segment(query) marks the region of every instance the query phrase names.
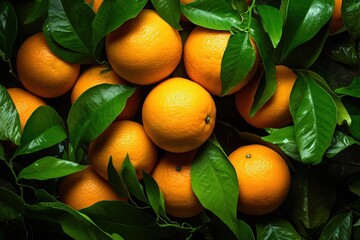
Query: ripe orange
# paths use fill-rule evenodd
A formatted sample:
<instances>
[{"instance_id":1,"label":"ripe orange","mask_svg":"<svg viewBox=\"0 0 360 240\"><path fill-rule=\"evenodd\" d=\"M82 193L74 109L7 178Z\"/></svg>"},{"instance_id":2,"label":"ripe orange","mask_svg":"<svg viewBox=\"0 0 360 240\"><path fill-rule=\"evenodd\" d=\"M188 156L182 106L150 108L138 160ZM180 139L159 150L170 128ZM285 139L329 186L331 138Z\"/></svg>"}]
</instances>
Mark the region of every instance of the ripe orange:
<instances>
[{"instance_id":1,"label":"ripe orange","mask_svg":"<svg viewBox=\"0 0 360 240\"><path fill-rule=\"evenodd\" d=\"M172 152L186 152L197 148L207 140L211 134L215 125L216 111L216 107L211 95L202 87L198 84L185 78L175 77L166 80L160 83L152 89L145 99L142 110L142 117L144 128L146 132L153 142L163 149Z\"/></svg>"},{"instance_id":2,"label":"ripe orange","mask_svg":"<svg viewBox=\"0 0 360 240\"><path fill-rule=\"evenodd\" d=\"M60 201L64 203L77 210L88 207L100 201L109 201L114 200L127 201L127 199L118 195L111 187L108 182L96 174L92 166L88 166L88 167L81 171L72 174L67 176L61 184L59 191L59 197Z\"/></svg>"},{"instance_id":3,"label":"ripe orange","mask_svg":"<svg viewBox=\"0 0 360 240\"><path fill-rule=\"evenodd\" d=\"M95 13L97 13L99 8L100 8L101 3L102 5L103 0L85 0L85 2L89 4Z\"/></svg>"},{"instance_id":4,"label":"ripe orange","mask_svg":"<svg viewBox=\"0 0 360 240\"><path fill-rule=\"evenodd\" d=\"M128 120L114 121L100 136L90 143L88 153L89 159L95 170L99 175L108 180L107 169L110 156L112 157L112 161L115 169L119 171L126 156L128 154L131 162L134 166L139 179L143 178L142 170L144 170L150 174L157 160L157 148L153 142L147 136L142 125L136 122Z\"/></svg>"},{"instance_id":5,"label":"ripe orange","mask_svg":"<svg viewBox=\"0 0 360 240\"><path fill-rule=\"evenodd\" d=\"M52 52L48 45L42 32L40 32L31 36L23 42L18 51L17 56L17 68L19 79L27 90L36 95L46 98L54 98L64 94L73 86L80 72L80 65L69 63L61 59Z\"/></svg>"},{"instance_id":6,"label":"ripe orange","mask_svg":"<svg viewBox=\"0 0 360 240\"><path fill-rule=\"evenodd\" d=\"M36 96L21 88L8 88L7 90L18 112L19 118L20 118L21 130L23 130L27 121L32 114L38 107L42 106L46 106L46 103L40 98Z\"/></svg>"},{"instance_id":7,"label":"ripe orange","mask_svg":"<svg viewBox=\"0 0 360 240\"><path fill-rule=\"evenodd\" d=\"M163 193L166 211L171 216L182 218L193 217L203 211L203 207L196 196L192 189L190 171L192 161L196 154L196 150L191 150L193 151L182 153L178 153L164 152L162 156L159 158L158 162L153 171L152 175L159 187L161 192Z\"/></svg>"},{"instance_id":8,"label":"ripe orange","mask_svg":"<svg viewBox=\"0 0 360 240\"><path fill-rule=\"evenodd\" d=\"M342 5L342 0L335 0L334 10L332 16L330 20L329 28L329 32L332 33L334 33L338 31L344 26L344 22L343 22L341 13Z\"/></svg>"},{"instance_id":9,"label":"ripe orange","mask_svg":"<svg viewBox=\"0 0 360 240\"><path fill-rule=\"evenodd\" d=\"M264 106L257 111L253 117L250 117L250 110L253 103L255 94L259 83L261 74L257 74L247 85L236 93L235 94L236 107L241 116L251 125L258 128L279 128L284 127L291 123L292 119L289 108L290 95L297 76L293 70L283 65L278 65L276 68L276 89L274 95L268 100Z\"/></svg>"},{"instance_id":10,"label":"ripe orange","mask_svg":"<svg viewBox=\"0 0 360 240\"><path fill-rule=\"evenodd\" d=\"M212 94L215 95L220 95L222 89L222 85L220 76L222 59L231 34L229 31L223 31L208 29L203 27L197 26L191 32L185 42L184 49L184 65L187 73L190 79L200 84ZM251 37L250 42L254 48L256 55L255 63L249 73L245 77L244 79L239 79L239 83L227 94L231 94L242 88L251 78L254 74L260 59L256 45ZM239 52L240 56L243 53Z\"/></svg>"},{"instance_id":11,"label":"ripe orange","mask_svg":"<svg viewBox=\"0 0 360 240\"><path fill-rule=\"evenodd\" d=\"M81 73L72 90L71 95L71 100L73 104L77 98L84 92L90 88L97 85L105 83L110 84L130 84L124 80L111 69L109 67L101 65L93 65ZM130 119L134 118L139 109L140 105L140 89L138 88L133 94L132 96L128 98L126 105L121 114L117 118L118 120L125 119Z\"/></svg>"},{"instance_id":12,"label":"ripe orange","mask_svg":"<svg viewBox=\"0 0 360 240\"><path fill-rule=\"evenodd\" d=\"M106 41L106 51L109 62L113 69L122 77L126 80L135 84L146 85L155 83L169 76L174 70L180 61L182 54L182 41L179 32L171 26L158 15L156 11L148 9L143 9L137 17L126 22L116 30L108 34Z\"/></svg>"},{"instance_id":13,"label":"ripe orange","mask_svg":"<svg viewBox=\"0 0 360 240\"><path fill-rule=\"evenodd\" d=\"M257 144L253 144L249 145L243 146L237 149L228 156L229 160L236 170L240 192L239 193L238 210L249 215L261 215L269 213L275 210L282 204L286 197L290 187L291 179L290 172L286 162L277 152L268 147Z\"/></svg>"}]
</instances>

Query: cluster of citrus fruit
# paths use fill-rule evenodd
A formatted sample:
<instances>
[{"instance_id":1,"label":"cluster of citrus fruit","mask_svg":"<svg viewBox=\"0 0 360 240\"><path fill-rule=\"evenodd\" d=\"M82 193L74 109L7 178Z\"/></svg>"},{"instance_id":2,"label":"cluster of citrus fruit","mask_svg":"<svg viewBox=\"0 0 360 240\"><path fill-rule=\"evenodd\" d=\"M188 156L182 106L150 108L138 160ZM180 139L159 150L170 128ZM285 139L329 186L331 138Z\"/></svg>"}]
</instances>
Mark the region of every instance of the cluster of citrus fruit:
<instances>
[{"instance_id":1,"label":"cluster of citrus fruit","mask_svg":"<svg viewBox=\"0 0 360 240\"><path fill-rule=\"evenodd\" d=\"M111 156L115 168L119 171L126 154L134 166L139 180L143 179L142 170L152 174L164 196L166 210L171 216L184 218L193 216L204 210L192 189L190 171L191 165L198 148L212 135L216 122L216 107L213 96L219 96L222 88L220 75L222 58L231 33L195 26L183 43L179 31L173 28L152 9L143 9L136 18L127 21L117 29L107 35L105 45L109 66L100 65L82 66L64 61L57 56L50 50L43 33L38 33L25 40L17 52L17 74L24 88L9 88L8 91L18 111L22 129L32 113L37 107L45 105L47 99L58 97L71 91L71 100L73 104L83 92L96 85L104 83L113 84L131 84L138 87L134 94L129 98L123 111L111 125L96 139L89 144L88 151L89 166L84 170L68 176L62 182L59 193L60 200L76 209L80 209L102 200L127 200L115 193L108 183L107 166ZM283 202L290 188L290 172L285 160L275 151L263 145L253 144L240 147L227 157L236 170L240 190L238 205L239 211L252 215L266 214L278 208ZM263 69L255 42L250 37L250 41L256 53L256 60L250 72L228 93L233 95L237 110L243 119L256 128L281 127L291 124L292 120L289 110L289 97L296 78L296 73L291 69L283 65L276 66L276 91L272 97L254 116L250 116L250 111ZM179 64L183 60L187 76L175 77L171 74ZM150 91L145 93L141 92L142 86L150 86ZM102 2L94 1L94 12ZM140 120L135 118L140 113Z\"/></svg>"}]
</instances>

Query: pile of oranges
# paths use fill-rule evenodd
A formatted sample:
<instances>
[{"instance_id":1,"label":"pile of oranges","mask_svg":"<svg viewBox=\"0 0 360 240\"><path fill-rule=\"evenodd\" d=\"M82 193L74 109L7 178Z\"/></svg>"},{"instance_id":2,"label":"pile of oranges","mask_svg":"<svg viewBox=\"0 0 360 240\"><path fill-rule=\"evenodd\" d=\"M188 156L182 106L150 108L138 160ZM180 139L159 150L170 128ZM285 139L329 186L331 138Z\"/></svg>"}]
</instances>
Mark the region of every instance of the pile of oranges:
<instances>
[{"instance_id":1,"label":"pile of oranges","mask_svg":"<svg viewBox=\"0 0 360 240\"><path fill-rule=\"evenodd\" d=\"M132 85L138 88L127 101L125 108L112 124L97 138L89 144L87 155L89 160L87 169L68 176L62 182L59 193L60 200L76 209L82 209L102 200L126 200L115 193L108 183L107 168L110 156L116 169L120 170L124 158L128 155L137 172L137 176L140 181L143 177L142 170L152 174L163 194L167 213L175 217L185 218L194 216L204 209L194 193L191 184L190 168L199 147L207 141L213 133L216 122L217 110L213 96L219 96L222 88L220 75L222 58L231 32L207 29L196 25L184 42L178 30L174 29L153 10L144 8L136 18L127 21L117 29L107 35L105 44L106 54L109 65L82 66L62 60L51 51L42 32L36 33L24 41L18 51L16 64L18 76L24 88L9 88L8 91L18 111L22 129L33 111L38 107L46 105L46 101L71 92L71 103L75 102L81 94L90 88L102 83ZM242 146L229 155L228 159L236 171L240 190L237 210L246 214L259 215L268 213L279 207L285 199L289 190L291 178L289 169L285 161L277 152L266 146L255 144ZM293 123L289 110L289 97L297 76L295 72L286 66L276 66L276 90L273 96L261 109L250 117L250 111L263 69L256 43L250 38L256 57L252 69L229 93L234 99L237 111L244 120L256 128L280 128ZM182 60L187 74L180 77L172 74ZM93 7L96 12L102 1L94 1ZM141 91L145 85L150 91Z\"/></svg>"}]
</instances>

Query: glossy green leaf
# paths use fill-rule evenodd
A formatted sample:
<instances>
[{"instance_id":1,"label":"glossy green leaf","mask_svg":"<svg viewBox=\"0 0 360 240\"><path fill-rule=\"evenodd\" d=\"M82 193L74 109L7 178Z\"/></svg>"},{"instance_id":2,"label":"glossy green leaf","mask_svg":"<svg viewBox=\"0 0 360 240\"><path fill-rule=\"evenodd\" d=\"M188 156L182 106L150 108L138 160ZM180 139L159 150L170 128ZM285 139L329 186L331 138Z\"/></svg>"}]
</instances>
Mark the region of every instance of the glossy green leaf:
<instances>
[{"instance_id":1,"label":"glossy green leaf","mask_svg":"<svg viewBox=\"0 0 360 240\"><path fill-rule=\"evenodd\" d=\"M360 65L360 60L357 48L357 42L349 36L351 35L346 32L340 35L331 36L333 37L327 39L327 42L324 49L326 54L333 60L344 65L354 67L359 67Z\"/></svg>"},{"instance_id":2,"label":"glossy green leaf","mask_svg":"<svg viewBox=\"0 0 360 240\"><path fill-rule=\"evenodd\" d=\"M358 98L360 98L360 77L356 77L349 86L345 87L342 87L335 90L336 93L341 94Z\"/></svg>"},{"instance_id":3,"label":"glossy green leaf","mask_svg":"<svg viewBox=\"0 0 360 240\"><path fill-rule=\"evenodd\" d=\"M337 117L336 106L333 100L326 90L317 84L308 73L299 71L297 73L298 77L294 85L290 98L290 111L293 118L295 137L299 150L301 161L308 164L319 164L326 150L330 145L337 121Z\"/></svg>"},{"instance_id":4,"label":"glossy green leaf","mask_svg":"<svg viewBox=\"0 0 360 240\"><path fill-rule=\"evenodd\" d=\"M108 181L111 186L119 195L127 198L131 200L131 197L127 188L125 184L117 171L114 166L112 161L112 157L110 157L107 169L108 177Z\"/></svg>"},{"instance_id":5,"label":"glossy green leaf","mask_svg":"<svg viewBox=\"0 0 360 240\"><path fill-rule=\"evenodd\" d=\"M127 188L131 195L132 195L142 202L147 204L149 203L144 193L143 185L140 184L138 179L137 176L136 171L129 158L127 157L126 157L123 162L120 172L120 174Z\"/></svg>"},{"instance_id":6,"label":"glossy green leaf","mask_svg":"<svg viewBox=\"0 0 360 240\"><path fill-rule=\"evenodd\" d=\"M264 28L264 29L268 34L271 40L273 47L276 48L280 41L282 34L283 21L282 16L279 10L276 8L269 5L261 4L257 5L256 6L256 10L260 16L262 24Z\"/></svg>"},{"instance_id":7,"label":"glossy green leaf","mask_svg":"<svg viewBox=\"0 0 360 240\"><path fill-rule=\"evenodd\" d=\"M274 49L268 36L264 31L260 23L255 19L251 19L251 27L250 32L256 43L261 58L263 63L265 74L262 74L259 85L257 89L252 107L251 106L250 116L253 116L273 95L276 89L276 66L274 56Z\"/></svg>"},{"instance_id":8,"label":"glossy green leaf","mask_svg":"<svg viewBox=\"0 0 360 240\"><path fill-rule=\"evenodd\" d=\"M302 160L300 158L299 152L295 138L294 126L290 126L278 129L270 128L265 130L270 134L261 138L264 140L270 142L279 146L282 151L287 155L293 159L298 161Z\"/></svg>"},{"instance_id":9,"label":"glossy green leaf","mask_svg":"<svg viewBox=\"0 0 360 240\"><path fill-rule=\"evenodd\" d=\"M343 1L342 6L342 18L344 22L344 24L348 32L349 32L353 39L359 39L360 37L360 27L359 29L360 21L359 17L360 13L360 2L357 0L346 0L348 1Z\"/></svg>"},{"instance_id":10,"label":"glossy green leaf","mask_svg":"<svg viewBox=\"0 0 360 240\"><path fill-rule=\"evenodd\" d=\"M218 147L216 140L212 140L206 142L201 148L191 166L191 179L193 190L202 205L221 219L238 238L240 235L239 226L237 222L237 205L239 190L237 178L235 170L227 158L222 149Z\"/></svg>"},{"instance_id":11,"label":"glossy green leaf","mask_svg":"<svg viewBox=\"0 0 360 240\"><path fill-rule=\"evenodd\" d=\"M221 95L225 95L230 91L237 85L243 81L252 69L255 63L256 55L255 51L250 42L249 33L239 32L231 35L230 37L221 62L221 73L220 75L222 84Z\"/></svg>"},{"instance_id":12,"label":"glossy green leaf","mask_svg":"<svg viewBox=\"0 0 360 240\"><path fill-rule=\"evenodd\" d=\"M317 227L327 221L330 216L333 205L335 201L336 193L334 184L327 174L327 170L318 166L313 166L299 165L292 177L292 183L288 197L291 204L289 206L289 212L293 221L299 221L304 226L309 229Z\"/></svg>"},{"instance_id":13,"label":"glossy green leaf","mask_svg":"<svg viewBox=\"0 0 360 240\"><path fill-rule=\"evenodd\" d=\"M21 133L20 121L18 113L15 106L12 101L10 96L5 88L1 85L0 86L0 140L9 140L15 143L15 144L19 144L20 143Z\"/></svg>"},{"instance_id":14,"label":"glossy green leaf","mask_svg":"<svg viewBox=\"0 0 360 240\"><path fill-rule=\"evenodd\" d=\"M90 218L83 214L73 209L66 205L59 202L41 202L34 205L27 205L27 212L30 219L34 219L46 221L55 224L59 224L62 228L63 232L73 239L82 239L95 240L102 239L107 240L107 239L111 240L112 239L110 235L98 227Z\"/></svg>"},{"instance_id":15,"label":"glossy green leaf","mask_svg":"<svg viewBox=\"0 0 360 240\"><path fill-rule=\"evenodd\" d=\"M41 106L35 110L28 120L24 128L21 138L19 147L16 151L14 156L17 156L32 153L43 149L48 148L63 141L67 138L67 134L65 130L65 126L63 121L59 114L56 111L56 110L49 106Z\"/></svg>"},{"instance_id":16,"label":"glossy green leaf","mask_svg":"<svg viewBox=\"0 0 360 240\"><path fill-rule=\"evenodd\" d=\"M49 156L46 156L34 162L25 168L19 173L18 178L27 179L45 180L57 178L65 176L82 170L87 167L84 165L80 165L76 163L69 161Z\"/></svg>"},{"instance_id":17,"label":"glossy green leaf","mask_svg":"<svg viewBox=\"0 0 360 240\"><path fill-rule=\"evenodd\" d=\"M302 239L300 235L289 222L284 219L277 219L273 218L275 219L265 219L261 221L256 224L257 239L268 240L300 240Z\"/></svg>"},{"instance_id":18,"label":"glossy green leaf","mask_svg":"<svg viewBox=\"0 0 360 240\"><path fill-rule=\"evenodd\" d=\"M24 201L20 196L13 192L5 188L1 187L0 188L0 219L8 220L12 220L16 218L19 214L24 214L25 212Z\"/></svg>"},{"instance_id":19,"label":"glossy green leaf","mask_svg":"<svg viewBox=\"0 0 360 240\"><path fill-rule=\"evenodd\" d=\"M239 219L238 218L238 223L240 231L240 239L253 240L255 240L254 234L252 229L246 222Z\"/></svg>"},{"instance_id":20,"label":"glossy green leaf","mask_svg":"<svg viewBox=\"0 0 360 240\"><path fill-rule=\"evenodd\" d=\"M329 20L332 14L334 7L334 0L305 0L301 1L293 0L289 0L287 1L282 1L281 9L284 20L284 25L282 37L283 44L282 51L280 59L285 59L290 52L297 47L303 44L313 38L319 31Z\"/></svg>"},{"instance_id":21,"label":"glossy green leaf","mask_svg":"<svg viewBox=\"0 0 360 240\"><path fill-rule=\"evenodd\" d=\"M90 142L100 135L116 118L122 111L126 104L127 99L132 95L135 90L135 87L124 85L101 84L91 88L84 92L74 103L70 109L67 120L70 142L75 150L76 151L82 145Z\"/></svg>"},{"instance_id":22,"label":"glossy green leaf","mask_svg":"<svg viewBox=\"0 0 360 240\"><path fill-rule=\"evenodd\" d=\"M341 152L345 149L355 144L360 145L360 142L355 140L354 138L339 131L335 131L333 137L331 145L329 147L326 152L326 156L330 158L334 157L336 155Z\"/></svg>"},{"instance_id":23,"label":"glossy green leaf","mask_svg":"<svg viewBox=\"0 0 360 240\"><path fill-rule=\"evenodd\" d=\"M167 218L166 212L165 209L165 205L163 195L160 190L156 182L151 175L144 171L143 170L144 181L146 192L147 197L149 201L150 205L157 216L157 218L162 217Z\"/></svg>"},{"instance_id":24,"label":"glossy green leaf","mask_svg":"<svg viewBox=\"0 0 360 240\"><path fill-rule=\"evenodd\" d=\"M203 0L198 0L188 4L181 4L181 10L185 17L189 20L196 25L211 29L220 30L229 30L233 27L236 28L241 29L242 25L242 22L236 10L231 6L230 1L216 0L209 1Z\"/></svg>"},{"instance_id":25,"label":"glossy green leaf","mask_svg":"<svg viewBox=\"0 0 360 240\"><path fill-rule=\"evenodd\" d=\"M351 238L353 217L352 212L345 212L347 213L342 213L337 215L332 218L324 228L321 233L319 239L320 240L336 240L340 239L345 240L350 240Z\"/></svg>"},{"instance_id":26,"label":"glossy green leaf","mask_svg":"<svg viewBox=\"0 0 360 240\"><path fill-rule=\"evenodd\" d=\"M1 22L0 27L0 57L5 61L12 58L12 54L13 48L17 35L17 17L14 9L10 1L0 1L0 18Z\"/></svg>"},{"instance_id":27,"label":"glossy green leaf","mask_svg":"<svg viewBox=\"0 0 360 240\"><path fill-rule=\"evenodd\" d=\"M94 48L93 49L94 56L99 60L104 45L103 42L107 34L116 29L128 20L136 17L139 13L145 6L148 0L138 0L134 1L122 0L108 0L104 1L96 14L92 24L93 29L93 33L92 40Z\"/></svg>"},{"instance_id":28,"label":"glossy green leaf","mask_svg":"<svg viewBox=\"0 0 360 240\"><path fill-rule=\"evenodd\" d=\"M142 209L136 207L125 202L119 201L112 201L108 202L99 202L95 204L88 208L82 209L81 212L85 214L91 218L100 228L107 232L112 233L118 233L126 239L155 239L150 237L154 235L154 231L156 228L156 219L152 216Z\"/></svg>"},{"instance_id":29,"label":"glossy green leaf","mask_svg":"<svg viewBox=\"0 0 360 240\"><path fill-rule=\"evenodd\" d=\"M179 23L180 19L180 12L181 14L180 7L180 1L174 0L151 0L151 2L158 14L168 23L174 28L181 31L181 27Z\"/></svg>"},{"instance_id":30,"label":"glossy green leaf","mask_svg":"<svg viewBox=\"0 0 360 240\"><path fill-rule=\"evenodd\" d=\"M80 53L88 56L88 59L84 59L82 63L86 63L91 62L92 56L92 45L91 41L92 33L92 27L90 23L94 19L95 13L81 0L72 1L56 0L49 0L48 16L47 23L51 36L56 43L65 48L71 51ZM75 61L72 59L64 59L70 62Z\"/></svg>"},{"instance_id":31,"label":"glossy green leaf","mask_svg":"<svg viewBox=\"0 0 360 240\"><path fill-rule=\"evenodd\" d=\"M49 0L34 0L32 4L32 7L29 15L27 15L25 19L24 24L28 24L33 22L40 18L42 16L46 14L47 14L49 5Z\"/></svg>"}]
</instances>

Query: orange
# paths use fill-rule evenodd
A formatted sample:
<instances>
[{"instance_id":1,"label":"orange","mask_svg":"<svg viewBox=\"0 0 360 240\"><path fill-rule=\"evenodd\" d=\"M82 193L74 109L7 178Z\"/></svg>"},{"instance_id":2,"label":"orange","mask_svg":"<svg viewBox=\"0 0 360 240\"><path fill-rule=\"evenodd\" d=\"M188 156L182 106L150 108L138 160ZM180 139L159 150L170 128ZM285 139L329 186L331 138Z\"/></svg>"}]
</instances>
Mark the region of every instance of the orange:
<instances>
[{"instance_id":1,"label":"orange","mask_svg":"<svg viewBox=\"0 0 360 240\"><path fill-rule=\"evenodd\" d=\"M129 20L108 35L106 39L106 51L109 63L116 72L127 81L137 84L144 85L152 84L160 81L167 77L173 72L180 61L182 56L182 41L179 32L171 26L158 15L156 11L148 9L144 9L133 19Z\"/></svg>"},{"instance_id":2,"label":"orange","mask_svg":"<svg viewBox=\"0 0 360 240\"><path fill-rule=\"evenodd\" d=\"M291 180L290 172L286 162L277 152L270 148L259 144L250 144L252 145L241 146L229 155L228 158L235 169L237 175L240 192L239 193L238 210L246 214L253 215L261 215L269 213L278 208L284 201L289 191Z\"/></svg>"},{"instance_id":3,"label":"orange","mask_svg":"<svg viewBox=\"0 0 360 240\"><path fill-rule=\"evenodd\" d=\"M215 125L216 111L216 107L211 95L202 87L198 84L185 78L175 77L166 80L160 83L151 90L145 99L142 110L142 117L144 128L146 132L153 142L163 149L172 152L186 152L197 148L207 140L211 134Z\"/></svg>"},{"instance_id":4,"label":"orange","mask_svg":"<svg viewBox=\"0 0 360 240\"><path fill-rule=\"evenodd\" d=\"M264 106L257 111L253 117L250 117L250 110L253 103L255 94L260 80L261 73L256 75L247 85L235 94L235 101L237 110L244 119L251 125L258 128L279 128L284 127L293 122L292 119L289 108L290 95L297 76L293 70L283 65L278 65L276 68L276 89L274 95L266 102Z\"/></svg>"},{"instance_id":5,"label":"orange","mask_svg":"<svg viewBox=\"0 0 360 240\"><path fill-rule=\"evenodd\" d=\"M103 0L85 0L85 2L89 4L95 13L97 13L99 8L100 8L101 3L102 5Z\"/></svg>"},{"instance_id":6,"label":"orange","mask_svg":"<svg viewBox=\"0 0 360 240\"><path fill-rule=\"evenodd\" d=\"M42 106L46 106L46 103L40 98L36 96L21 88L8 88L7 90L18 112L18 113L20 120L21 130L23 130L27 121L32 114L38 107Z\"/></svg>"},{"instance_id":7,"label":"orange","mask_svg":"<svg viewBox=\"0 0 360 240\"><path fill-rule=\"evenodd\" d=\"M222 84L220 76L222 59L231 34L229 31L223 31L208 29L203 27L197 26L191 32L185 42L184 49L184 65L187 73L190 79L200 84L212 94L215 95L220 95L222 88ZM244 79L239 79L239 83L227 94L231 94L242 88L250 79L254 74L260 58L256 45L250 37L250 42L254 48L256 56L254 65ZM239 52L239 56L243 53Z\"/></svg>"},{"instance_id":8,"label":"orange","mask_svg":"<svg viewBox=\"0 0 360 240\"><path fill-rule=\"evenodd\" d=\"M342 15L341 11L342 7L342 0L335 0L334 10L332 16L330 20L329 28L329 32L332 33L334 33L340 30L344 25L344 23L342 19Z\"/></svg>"},{"instance_id":9,"label":"orange","mask_svg":"<svg viewBox=\"0 0 360 240\"><path fill-rule=\"evenodd\" d=\"M127 154L137 173L139 179L143 178L142 170L144 170L150 174L157 160L157 148L146 134L142 125L136 122L128 120L114 121L100 136L90 143L88 154L90 162L94 167L95 171L101 176L106 179L108 179L107 170L109 159L111 156L114 167L118 172L121 168L122 164Z\"/></svg>"},{"instance_id":10,"label":"orange","mask_svg":"<svg viewBox=\"0 0 360 240\"><path fill-rule=\"evenodd\" d=\"M18 51L17 56L17 69L19 78L25 88L32 93L44 98L54 98L64 94L73 86L80 72L80 65L69 63L61 59L52 52L48 45L42 32L40 32L31 36L23 42Z\"/></svg>"},{"instance_id":11,"label":"orange","mask_svg":"<svg viewBox=\"0 0 360 240\"><path fill-rule=\"evenodd\" d=\"M71 100L73 104L77 98L84 92L90 88L97 85L106 83L107 84L130 84L124 80L118 75L110 68L106 66L100 65L93 65L81 73L72 90L71 95ZM133 94L132 96L128 98L127 102L125 107L121 113L117 118L118 120L125 119L130 119L134 118L139 109L140 105L140 89L138 88Z\"/></svg>"},{"instance_id":12,"label":"orange","mask_svg":"<svg viewBox=\"0 0 360 240\"><path fill-rule=\"evenodd\" d=\"M108 182L96 174L92 166L87 166L84 170L74 173L65 177L63 182L61 183L59 191L59 197L60 201L68 205L76 210L79 210L90 206L100 201L113 201L118 200L123 201L127 201L127 199L118 195L111 187Z\"/></svg>"},{"instance_id":13,"label":"orange","mask_svg":"<svg viewBox=\"0 0 360 240\"><path fill-rule=\"evenodd\" d=\"M158 162L153 171L152 175L158 185L160 190L163 194L166 211L169 215L180 218L192 217L203 211L203 207L193 191L191 181L190 171L192 162L196 154L196 150L191 150L193 151L182 153L178 153L164 152L163 155L159 158Z\"/></svg>"}]
</instances>

